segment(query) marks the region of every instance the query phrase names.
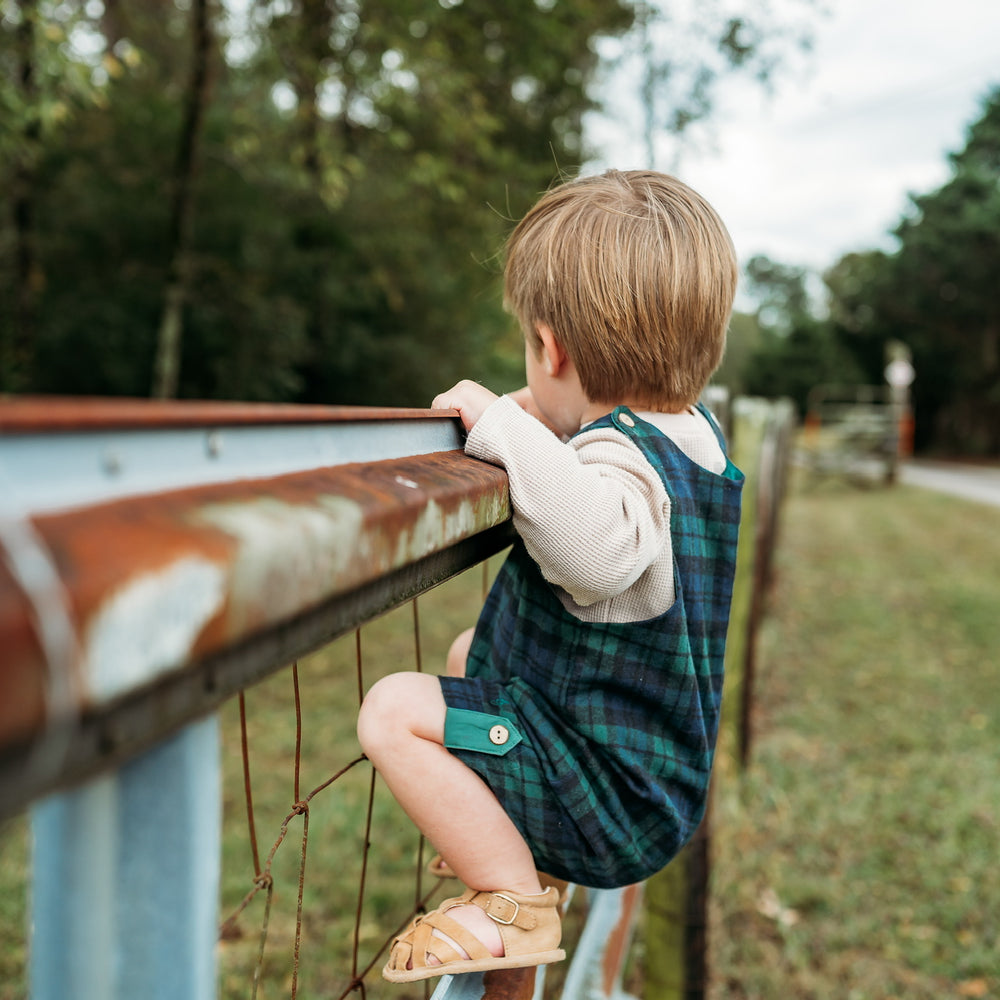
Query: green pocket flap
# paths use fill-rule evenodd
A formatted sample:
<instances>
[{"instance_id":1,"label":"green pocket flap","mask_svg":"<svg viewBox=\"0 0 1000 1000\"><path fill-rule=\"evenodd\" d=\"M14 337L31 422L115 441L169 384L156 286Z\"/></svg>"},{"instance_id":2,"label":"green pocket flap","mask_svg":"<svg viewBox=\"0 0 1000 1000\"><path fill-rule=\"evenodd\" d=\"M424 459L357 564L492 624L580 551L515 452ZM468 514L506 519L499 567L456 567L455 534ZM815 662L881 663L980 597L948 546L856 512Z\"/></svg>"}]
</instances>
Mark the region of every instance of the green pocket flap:
<instances>
[{"instance_id":1,"label":"green pocket flap","mask_svg":"<svg viewBox=\"0 0 1000 1000\"><path fill-rule=\"evenodd\" d=\"M522 737L512 721L506 717L457 708L448 708L446 714L444 737L444 746L450 748L468 750L502 756L522 741Z\"/></svg>"}]
</instances>

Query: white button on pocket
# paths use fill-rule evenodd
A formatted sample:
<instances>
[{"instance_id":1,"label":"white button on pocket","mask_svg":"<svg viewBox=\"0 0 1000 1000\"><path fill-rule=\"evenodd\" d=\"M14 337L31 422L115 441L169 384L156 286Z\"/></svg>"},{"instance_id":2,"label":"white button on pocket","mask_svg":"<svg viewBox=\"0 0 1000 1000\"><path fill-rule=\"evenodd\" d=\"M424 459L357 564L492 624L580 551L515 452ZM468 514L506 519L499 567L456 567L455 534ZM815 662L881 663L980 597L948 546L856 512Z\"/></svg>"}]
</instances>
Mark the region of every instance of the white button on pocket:
<instances>
[{"instance_id":1,"label":"white button on pocket","mask_svg":"<svg viewBox=\"0 0 1000 1000\"><path fill-rule=\"evenodd\" d=\"M490 741L497 746L501 746L507 743L510 736L509 730L505 727L501 725L495 725L490 729L489 734Z\"/></svg>"}]
</instances>

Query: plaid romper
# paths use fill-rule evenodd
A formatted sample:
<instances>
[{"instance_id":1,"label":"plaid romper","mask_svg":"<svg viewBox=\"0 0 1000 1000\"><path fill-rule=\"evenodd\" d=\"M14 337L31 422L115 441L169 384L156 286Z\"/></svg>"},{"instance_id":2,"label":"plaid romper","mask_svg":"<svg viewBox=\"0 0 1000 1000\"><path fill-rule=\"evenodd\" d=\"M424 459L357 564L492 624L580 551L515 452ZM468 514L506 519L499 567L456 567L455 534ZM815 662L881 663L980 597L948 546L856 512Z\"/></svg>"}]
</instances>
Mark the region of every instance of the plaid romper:
<instances>
[{"instance_id":1,"label":"plaid romper","mask_svg":"<svg viewBox=\"0 0 1000 1000\"><path fill-rule=\"evenodd\" d=\"M445 746L486 781L530 847L539 870L589 887L608 888L644 880L669 862L694 832L705 811L721 701L724 649L735 565L743 476L730 461L721 476L698 466L659 430L621 406L586 429L612 425L632 439L660 475L670 498L676 601L665 613L643 622L586 623L567 612L520 541L515 544L492 587L476 627L465 678L440 677L447 707Z\"/></svg>"}]
</instances>

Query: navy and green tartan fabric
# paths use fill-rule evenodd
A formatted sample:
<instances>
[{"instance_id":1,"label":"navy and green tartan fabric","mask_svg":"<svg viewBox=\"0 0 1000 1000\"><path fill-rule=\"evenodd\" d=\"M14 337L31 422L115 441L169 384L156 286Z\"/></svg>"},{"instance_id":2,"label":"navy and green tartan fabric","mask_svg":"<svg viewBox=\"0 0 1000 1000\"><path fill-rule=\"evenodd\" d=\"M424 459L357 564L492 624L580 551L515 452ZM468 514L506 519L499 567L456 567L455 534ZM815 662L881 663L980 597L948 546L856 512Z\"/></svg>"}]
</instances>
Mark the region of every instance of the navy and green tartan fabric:
<instances>
[{"instance_id":1,"label":"navy and green tartan fabric","mask_svg":"<svg viewBox=\"0 0 1000 1000\"><path fill-rule=\"evenodd\" d=\"M440 678L448 707L507 718L521 738L507 753L486 753L455 746L450 750L488 783L531 848L539 870L585 885L606 889L639 881L661 869L689 839L704 814L720 713L724 650L735 565L743 475L730 463L721 476L699 467L655 427L633 416L634 427L621 422L622 407L586 428L613 425L632 439L660 473L671 501L671 533L674 550L676 601L666 613L644 622L584 623L568 613L519 541L498 574L477 624L465 678Z\"/></svg>"}]
</instances>

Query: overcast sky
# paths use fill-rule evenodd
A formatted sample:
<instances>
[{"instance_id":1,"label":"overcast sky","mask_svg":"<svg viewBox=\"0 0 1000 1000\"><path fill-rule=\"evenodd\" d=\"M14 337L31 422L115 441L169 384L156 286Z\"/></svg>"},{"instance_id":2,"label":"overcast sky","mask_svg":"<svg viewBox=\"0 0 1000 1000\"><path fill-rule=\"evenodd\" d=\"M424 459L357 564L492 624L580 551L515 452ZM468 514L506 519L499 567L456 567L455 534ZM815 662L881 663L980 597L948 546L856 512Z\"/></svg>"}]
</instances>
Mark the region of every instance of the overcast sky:
<instances>
[{"instance_id":1,"label":"overcast sky","mask_svg":"<svg viewBox=\"0 0 1000 1000\"><path fill-rule=\"evenodd\" d=\"M666 143L655 166L676 173L711 200L729 226L742 261L760 252L785 264L803 265L822 271L848 252L895 245L887 234L908 208L908 192L925 193L943 184L950 174L946 155L964 147L967 127L981 115L982 102L991 85L1000 85L1000 0L827 0L828 14L814 17L814 51L793 57L770 96L743 81L725 88L711 125L712 141L699 140L700 149L680 153ZM605 124L593 130L592 139L604 142L606 151L594 166L644 166L642 146Z\"/></svg>"}]
</instances>

